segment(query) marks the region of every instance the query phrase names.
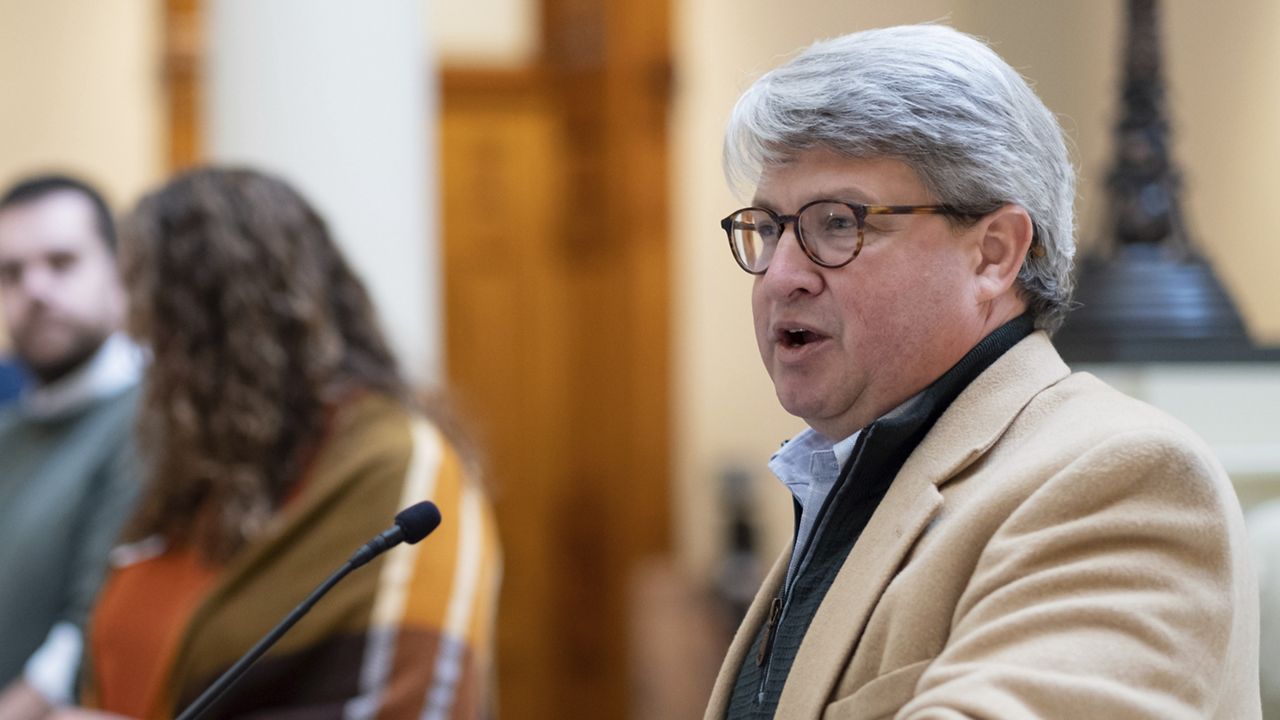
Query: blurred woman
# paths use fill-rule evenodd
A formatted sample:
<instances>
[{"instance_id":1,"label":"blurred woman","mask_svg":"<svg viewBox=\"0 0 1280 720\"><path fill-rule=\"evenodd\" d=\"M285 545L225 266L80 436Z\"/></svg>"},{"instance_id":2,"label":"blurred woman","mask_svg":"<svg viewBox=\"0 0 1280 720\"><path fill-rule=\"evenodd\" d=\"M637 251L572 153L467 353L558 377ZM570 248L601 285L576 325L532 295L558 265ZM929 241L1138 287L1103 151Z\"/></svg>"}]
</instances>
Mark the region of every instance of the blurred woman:
<instances>
[{"instance_id":1,"label":"blurred woman","mask_svg":"<svg viewBox=\"0 0 1280 720\"><path fill-rule=\"evenodd\" d=\"M143 199L124 225L121 256L130 298L130 329L153 352L140 418L140 443L148 464L147 490L92 617L85 672L85 705L119 715L148 718L173 717L368 539L388 527L398 509L428 498L440 506L444 523L421 544L394 549L339 584L214 706L207 717L476 717L485 715L500 559L491 511L478 484L441 426L417 407L377 323L369 296L333 242L324 222L298 193L278 179L245 169L201 169L182 176Z\"/></svg>"}]
</instances>

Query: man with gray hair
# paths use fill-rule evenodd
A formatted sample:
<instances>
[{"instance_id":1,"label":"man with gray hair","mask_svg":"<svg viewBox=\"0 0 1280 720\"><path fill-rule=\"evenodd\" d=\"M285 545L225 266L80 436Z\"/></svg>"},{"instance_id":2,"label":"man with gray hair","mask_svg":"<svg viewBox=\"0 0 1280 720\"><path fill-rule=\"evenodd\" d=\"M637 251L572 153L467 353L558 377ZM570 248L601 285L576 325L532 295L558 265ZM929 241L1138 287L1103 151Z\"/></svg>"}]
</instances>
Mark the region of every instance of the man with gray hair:
<instances>
[{"instance_id":1,"label":"man with gray hair","mask_svg":"<svg viewBox=\"0 0 1280 720\"><path fill-rule=\"evenodd\" d=\"M1074 178L1059 124L1025 81L981 41L940 25L874 29L815 44L747 89L731 114L725 142L726 175L751 200L722 220L735 261L754 278L752 305L758 348L782 406L809 426L774 455L769 465L795 496L796 535L766 579L730 648L707 711L707 718L1259 718L1257 591L1239 503L1222 468L1202 442L1176 421L1064 365L1049 339L1070 306Z\"/></svg>"}]
</instances>

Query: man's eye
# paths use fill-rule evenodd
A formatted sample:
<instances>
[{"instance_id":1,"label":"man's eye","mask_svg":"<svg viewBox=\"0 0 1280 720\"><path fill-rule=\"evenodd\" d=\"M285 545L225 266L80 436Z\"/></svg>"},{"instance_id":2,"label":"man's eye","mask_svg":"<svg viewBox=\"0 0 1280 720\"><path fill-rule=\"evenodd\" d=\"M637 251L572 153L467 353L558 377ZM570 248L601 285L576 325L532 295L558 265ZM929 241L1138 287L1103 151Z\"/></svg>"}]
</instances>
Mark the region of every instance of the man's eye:
<instances>
[{"instance_id":1,"label":"man's eye","mask_svg":"<svg viewBox=\"0 0 1280 720\"><path fill-rule=\"evenodd\" d=\"M64 272L74 266L77 260L77 256L71 253L55 253L49 257L49 266L54 270L60 272Z\"/></svg>"},{"instance_id":2,"label":"man's eye","mask_svg":"<svg viewBox=\"0 0 1280 720\"><path fill-rule=\"evenodd\" d=\"M9 286L16 285L21 280L22 272L21 266L16 264L4 264L0 266L0 285Z\"/></svg>"},{"instance_id":3,"label":"man's eye","mask_svg":"<svg viewBox=\"0 0 1280 720\"><path fill-rule=\"evenodd\" d=\"M764 239L770 239L776 237L778 233L778 229L776 224L768 221L760 222L743 221L735 223L734 228L741 232L752 233Z\"/></svg>"},{"instance_id":4,"label":"man's eye","mask_svg":"<svg viewBox=\"0 0 1280 720\"><path fill-rule=\"evenodd\" d=\"M824 229L829 232L844 232L857 229L856 217L842 215L830 215L826 220L824 224Z\"/></svg>"}]
</instances>

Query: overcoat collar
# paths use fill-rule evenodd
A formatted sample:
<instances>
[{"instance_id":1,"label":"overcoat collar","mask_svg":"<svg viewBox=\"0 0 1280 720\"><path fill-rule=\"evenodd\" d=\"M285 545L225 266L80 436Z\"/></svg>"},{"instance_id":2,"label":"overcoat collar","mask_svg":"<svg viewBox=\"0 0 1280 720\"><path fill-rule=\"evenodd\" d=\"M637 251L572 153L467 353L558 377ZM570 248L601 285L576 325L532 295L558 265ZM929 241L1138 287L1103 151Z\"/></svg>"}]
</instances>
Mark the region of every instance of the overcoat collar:
<instances>
[{"instance_id":1,"label":"overcoat collar","mask_svg":"<svg viewBox=\"0 0 1280 720\"><path fill-rule=\"evenodd\" d=\"M949 407L902 467L829 589L827 597L839 602L822 602L805 636L822 640L802 643L775 713L778 718L819 718L878 600L914 544L944 504L939 488L988 450L1036 394L1066 377L1070 373L1044 332L1035 332L1009 350L974 380ZM784 578L791 550L789 546L773 565L736 635L720 671L705 718L723 718L737 673Z\"/></svg>"}]
</instances>

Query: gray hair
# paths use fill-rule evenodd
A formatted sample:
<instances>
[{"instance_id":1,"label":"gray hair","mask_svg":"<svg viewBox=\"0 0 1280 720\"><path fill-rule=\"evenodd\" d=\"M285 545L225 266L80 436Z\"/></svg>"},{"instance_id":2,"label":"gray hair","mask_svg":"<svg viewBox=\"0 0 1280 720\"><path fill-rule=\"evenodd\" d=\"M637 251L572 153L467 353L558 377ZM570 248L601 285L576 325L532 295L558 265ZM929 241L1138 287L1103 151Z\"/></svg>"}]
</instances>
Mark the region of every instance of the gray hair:
<instances>
[{"instance_id":1,"label":"gray hair","mask_svg":"<svg viewBox=\"0 0 1280 720\"><path fill-rule=\"evenodd\" d=\"M982 214L1011 202L1026 209L1034 222L1037 242L1044 252L1029 252L1017 279L1039 328L1052 332L1060 326L1069 307L1073 285L1071 270L1075 249L1073 208L1075 177L1059 123L1025 80L982 41L942 25L915 25L865 31L814 43L786 64L762 76L739 99L729 120L724 143L724 166L727 179L736 192L745 196L755 187L766 167L788 162L806 149L824 148L855 158L888 157L902 160L912 167L938 202Z\"/></svg>"}]
</instances>

